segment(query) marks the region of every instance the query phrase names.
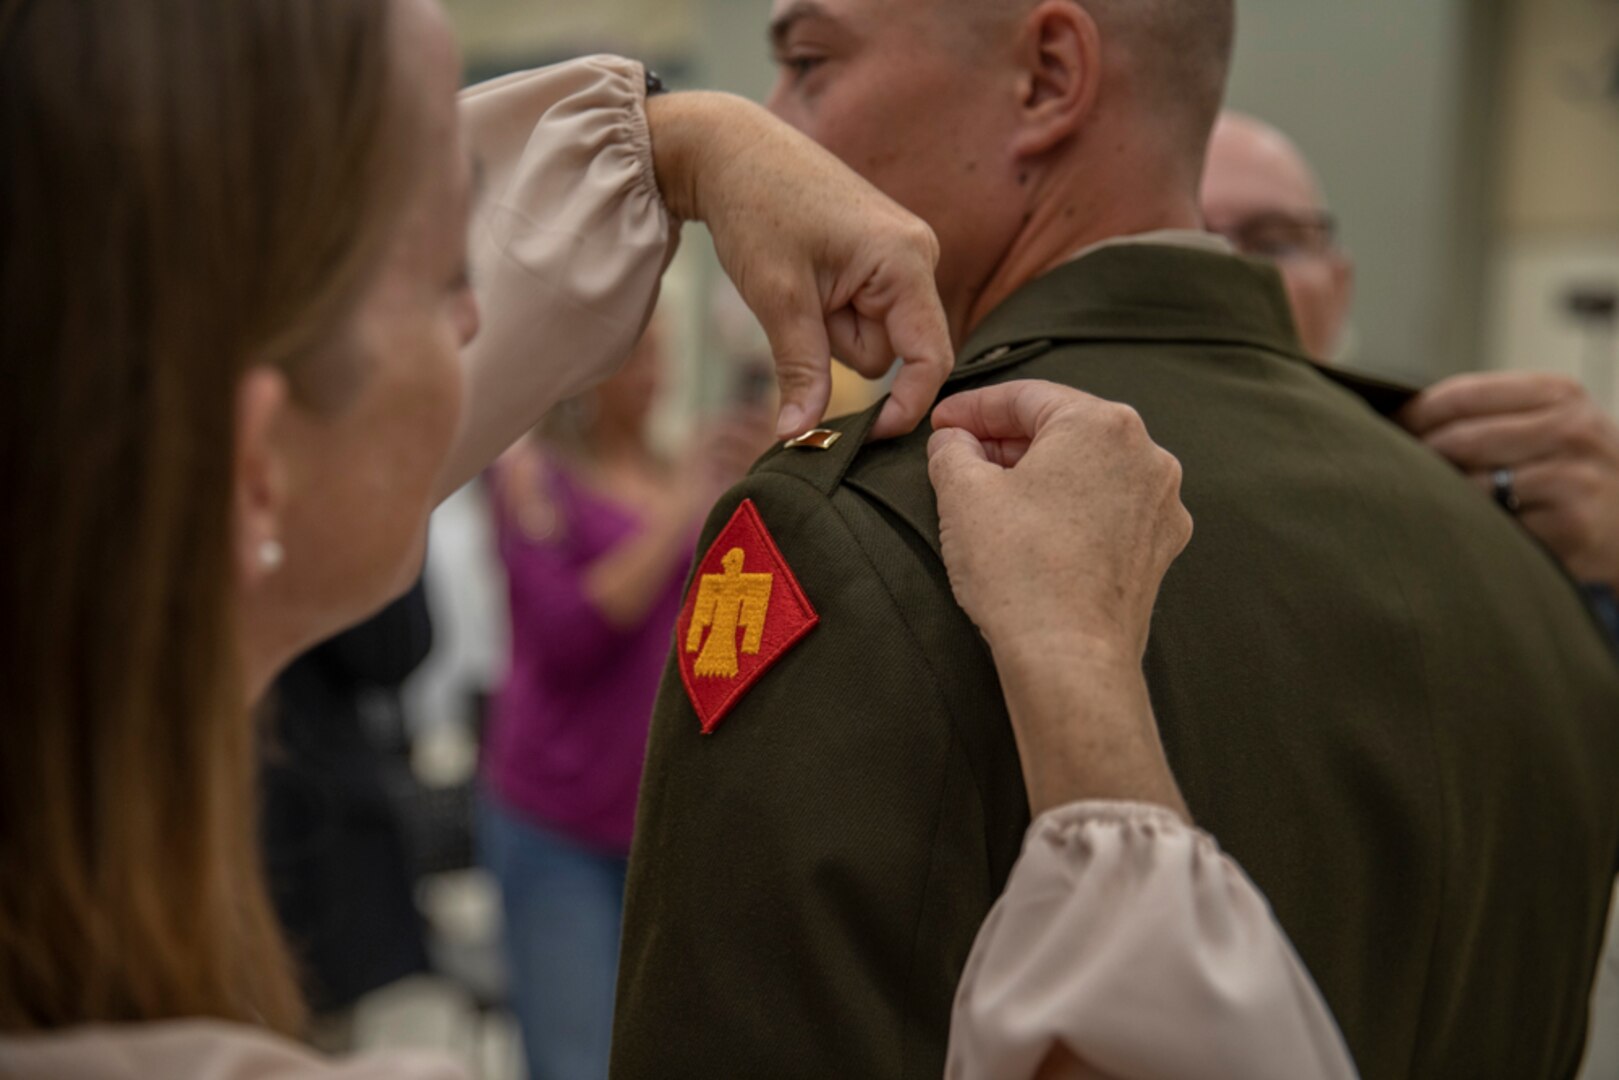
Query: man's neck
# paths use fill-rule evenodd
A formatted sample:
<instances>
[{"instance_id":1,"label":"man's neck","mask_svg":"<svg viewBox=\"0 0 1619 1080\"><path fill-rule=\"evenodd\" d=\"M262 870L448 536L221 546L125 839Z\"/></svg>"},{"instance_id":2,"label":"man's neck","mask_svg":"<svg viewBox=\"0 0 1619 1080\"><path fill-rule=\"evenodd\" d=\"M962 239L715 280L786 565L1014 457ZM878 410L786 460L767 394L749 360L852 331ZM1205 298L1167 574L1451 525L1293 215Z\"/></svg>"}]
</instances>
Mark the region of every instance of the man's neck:
<instances>
[{"instance_id":1,"label":"man's neck","mask_svg":"<svg viewBox=\"0 0 1619 1080\"><path fill-rule=\"evenodd\" d=\"M1088 247L1113 239L1171 229L1202 229L1201 217L1193 196L1168 195L1152 198L1133 192L1129 200L1108 202L1085 194L1086 190L1106 190L1104 185L1090 186L1070 180L1059 187L1053 186L1045 198L1038 192L1032 210L995 270L965 306L949 313L958 344L994 309L1025 285L1066 262Z\"/></svg>"}]
</instances>

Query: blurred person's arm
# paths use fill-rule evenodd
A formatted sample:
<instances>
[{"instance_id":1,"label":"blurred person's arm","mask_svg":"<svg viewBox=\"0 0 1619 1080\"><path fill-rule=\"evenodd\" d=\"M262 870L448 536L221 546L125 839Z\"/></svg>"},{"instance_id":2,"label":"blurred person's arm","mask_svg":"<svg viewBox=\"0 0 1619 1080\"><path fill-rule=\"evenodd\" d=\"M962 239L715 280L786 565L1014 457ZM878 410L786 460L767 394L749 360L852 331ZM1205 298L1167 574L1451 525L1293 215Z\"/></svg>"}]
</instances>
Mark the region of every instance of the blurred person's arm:
<instances>
[{"instance_id":1,"label":"blurred person's arm","mask_svg":"<svg viewBox=\"0 0 1619 1080\"><path fill-rule=\"evenodd\" d=\"M642 520L635 534L585 565L581 575L582 597L611 628L626 631L637 627L669 585L670 577L687 569L701 523L720 493L741 477L763 447L758 425L735 418L725 418L706 424L691 452L678 464L660 498L636 508ZM553 518L559 513L548 496L542 448L526 442L504 455L493 471L495 493L502 503L500 524L512 542L521 544L524 519L535 513ZM557 521L555 528L561 532L566 526Z\"/></svg>"},{"instance_id":2,"label":"blurred person's arm","mask_svg":"<svg viewBox=\"0 0 1619 1080\"><path fill-rule=\"evenodd\" d=\"M742 476L768 442L768 433L762 436L755 426L737 418L719 418L705 425L691 453L678 465L667 496L651 508L644 531L592 562L585 575L585 593L608 621L621 628L637 626L667 586L671 574L687 569L701 523L719 496Z\"/></svg>"},{"instance_id":3,"label":"blurred person's arm","mask_svg":"<svg viewBox=\"0 0 1619 1080\"><path fill-rule=\"evenodd\" d=\"M625 629L607 618L590 596L585 585L589 564L586 552L578 548L569 519L570 510L546 488L532 448L520 445L502 458L489 472L496 544L508 583L511 617L531 642L533 659L547 672L566 679L571 672L596 668L608 663L625 640Z\"/></svg>"},{"instance_id":4,"label":"blurred person's arm","mask_svg":"<svg viewBox=\"0 0 1619 1080\"><path fill-rule=\"evenodd\" d=\"M932 278L938 245L927 228L822 150L751 103L723 94L678 93L647 101L643 68L627 60L598 57L507 77L464 91L461 111L483 184L471 234L471 272L483 314L483 330L464 353L466 379L463 424L438 489L446 497L521 436L551 405L604 378L626 357L647 323L682 220L703 220L713 233L720 260L770 337L783 397L780 428L788 436L809 429L825 411L832 354L866 374L880 375L900 356L906 360L876 434L907 432L921 419L953 363L953 350Z\"/></svg>"},{"instance_id":5,"label":"blurred person's arm","mask_svg":"<svg viewBox=\"0 0 1619 1080\"><path fill-rule=\"evenodd\" d=\"M1008 1080L1032 1077L1210 1076L1342 1079L1356 1074L1330 1013L1258 889L1210 837L1191 826L1158 735L1141 666L1152 610L1163 575L1191 533L1179 496L1180 466L1151 442L1134 411L1050 384L1023 381L958 395L935 410L929 469L938 494L943 553L955 594L991 646L1009 707L1035 821L1006 891L985 922L963 976L952 1022L950 1074Z\"/></svg>"},{"instance_id":6,"label":"blurred person's arm","mask_svg":"<svg viewBox=\"0 0 1619 1080\"><path fill-rule=\"evenodd\" d=\"M628 631L636 627L668 586L670 576L688 563L701 516L706 510L689 484L675 487L651 503L636 507L640 524L634 534L594 559L576 566L566 553L569 531L566 509L558 504L544 462L544 450L527 440L504 455L490 471L502 552L508 553L508 572L531 578L524 592L544 589L545 596L535 593L537 615L544 619L548 610L560 613L557 630L575 633L581 604L589 609L582 613L613 631ZM537 570L555 561L557 580L547 586Z\"/></svg>"},{"instance_id":7,"label":"blurred person's arm","mask_svg":"<svg viewBox=\"0 0 1619 1080\"><path fill-rule=\"evenodd\" d=\"M1513 490L1521 502L1520 521L1583 582L1619 590L1619 429L1578 383L1563 376L1531 373L1477 373L1453 377L1425 391L1400 414L1401 423L1431 448L1452 462L1485 492L1493 491L1496 470L1511 469Z\"/></svg>"},{"instance_id":8,"label":"blurred person's arm","mask_svg":"<svg viewBox=\"0 0 1619 1080\"><path fill-rule=\"evenodd\" d=\"M672 574L683 572L690 559L696 534L707 507L695 499L677 498L657 507L646 519L645 528L633 538L619 545L589 565L583 577L584 596L608 623L624 631L638 625L667 587Z\"/></svg>"}]
</instances>

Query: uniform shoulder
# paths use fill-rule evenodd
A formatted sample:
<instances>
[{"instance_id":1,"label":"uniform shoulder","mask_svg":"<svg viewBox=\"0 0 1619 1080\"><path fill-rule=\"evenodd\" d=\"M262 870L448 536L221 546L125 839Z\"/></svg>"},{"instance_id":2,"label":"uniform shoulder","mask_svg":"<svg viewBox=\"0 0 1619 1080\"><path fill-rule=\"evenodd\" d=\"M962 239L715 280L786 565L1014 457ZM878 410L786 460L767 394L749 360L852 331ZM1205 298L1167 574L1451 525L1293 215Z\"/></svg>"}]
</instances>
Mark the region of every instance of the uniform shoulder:
<instances>
[{"instance_id":1,"label":"uniform shoulder","mask_svg":"<svg viewBox=\"0 0 1619 1080\"><path fill-rule=\"evenodd\" d=\"M828 496L850 477L868 478L898 469L913 482L918 468L925 476L926 446L932 427L925 421L909 435L873 443L868 436L887 398L883 399L864 411L824 423L808 438L777 445L757 462L752 472L784 474L802 479ZM1015 377L1016 368L1051 351L1055 344L1048 339L1016 346L1001 346L961 364L940 391L940 398L1002 378Z\"/></svg>"},{"instance_id":2,"label":"uniform shoulder","mask_svg":"<svg viewBox=\"0 0 1619 1080\"><path fill-rule=\"evenodd\" d=\"M804 481L828 497L839 485L862 451L883 402L879 402L866 411L826 422L802 438L778 444L759 459L750 473L754 476L785 475Z\"/></svg>"}]
</instances>

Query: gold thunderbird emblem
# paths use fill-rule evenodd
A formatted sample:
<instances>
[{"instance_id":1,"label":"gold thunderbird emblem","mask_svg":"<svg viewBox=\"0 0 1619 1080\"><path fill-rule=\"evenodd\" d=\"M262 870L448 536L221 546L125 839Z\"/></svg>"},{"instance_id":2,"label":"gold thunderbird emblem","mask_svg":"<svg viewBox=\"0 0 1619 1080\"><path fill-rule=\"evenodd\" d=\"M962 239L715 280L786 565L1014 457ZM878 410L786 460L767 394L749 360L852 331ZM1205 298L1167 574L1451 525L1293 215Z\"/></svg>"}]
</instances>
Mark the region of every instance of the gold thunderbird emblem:
<instances>
[{"instance_id":1,"label":"gold thunderbird emblem","mask_svg":"<svg viewBox=\"0 0 1619 1080\"><path fill-rule=\"evenodd\" d=\"M750 655L760 654L773 583L772 573L743 573L746 556L743 548L732 548L722 559L724 573L703 575L685 645L687 653L699 653L694 666L694 675L704 678L736 678L740 673L737 637L738 628L745 630L740 652Z\"/></svg>"}]
</instances>

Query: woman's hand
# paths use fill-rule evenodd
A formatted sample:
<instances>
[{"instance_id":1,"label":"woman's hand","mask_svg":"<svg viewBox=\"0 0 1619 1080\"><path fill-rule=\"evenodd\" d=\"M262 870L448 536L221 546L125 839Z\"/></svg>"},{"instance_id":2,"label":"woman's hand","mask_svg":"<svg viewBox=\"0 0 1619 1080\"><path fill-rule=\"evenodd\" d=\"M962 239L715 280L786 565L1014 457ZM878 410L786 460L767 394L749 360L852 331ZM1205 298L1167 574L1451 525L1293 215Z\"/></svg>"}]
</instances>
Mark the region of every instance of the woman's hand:
<instances>
[{"instance_id":1,"label":"woman's hand","mask_svg":"<svg viewBox=\"0 0 1619 1080\"><path fill-rule=\"evenodd\" d=\"M777 437L796 437L822 418L830 395L830 360L835 357L866 377L880 377L900 358L905 362L872 435L881 438L909 432L922 420L953 365L954 353L933 276L939 248L929 227L869 185L823 149L749 102L722 93L684 93L651 99L648 106L656 169L665 201L675 215L708 224L722 265L765 328L775 357L782 398Z\"/></svg>"},{"instance_id":2,"label":"woman's hand","mask_svg":"<svg viewBox=\"0 0 1619 1080\"><path fill-rule=\"evenodd\" d=\"M1152 608L1163 575L1191 537L1191 518L1179 500L1181 472L1176 459L1153 443L1135 410L1049 383L1023 380L949 397L934 412L935 433L929 445L930 471L938 496L944 554L957 599L997 649L1053 638L1084 639L1137 663L1144 652Z\"/></svg>"},{"instance_id":3,"label":"woman's hand","mask_svg":"<svg viewBox=\"0 0 1619 1080\"><path fill-rule=\"evenodd\" d=\"M938 495L943 553L955 595L991 645L1005 689L1034 813L1081 799L1106 798L1156 802L1186 815L1159 741L1141 669L1153 606L1164 574L1191 538L1191 519L1180 500L1180 463L1153 443L1135 411L1050 382L1012 382L948 398L934 412L929 471Z\"/></svg>"}]
</instances>

